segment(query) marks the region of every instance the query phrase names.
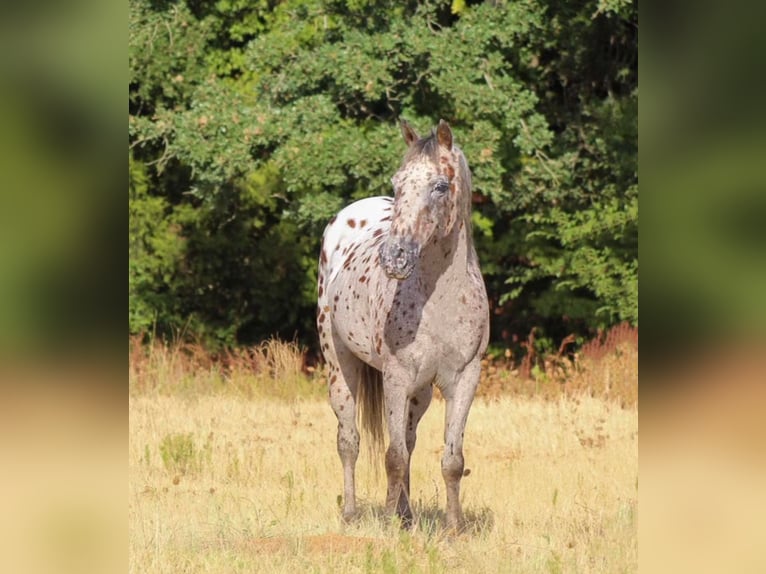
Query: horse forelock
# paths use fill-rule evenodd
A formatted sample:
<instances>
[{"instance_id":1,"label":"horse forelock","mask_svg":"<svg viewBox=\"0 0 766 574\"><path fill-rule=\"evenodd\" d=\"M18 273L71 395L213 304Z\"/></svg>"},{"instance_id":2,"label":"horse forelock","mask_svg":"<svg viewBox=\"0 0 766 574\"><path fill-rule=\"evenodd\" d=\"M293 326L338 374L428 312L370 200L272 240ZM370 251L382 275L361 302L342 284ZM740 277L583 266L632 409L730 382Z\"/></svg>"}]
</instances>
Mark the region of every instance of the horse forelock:
<instances>
[{"instance_id":1,"label":"horse forelock","mask_svg":"<svg viewBox=\"0 0 766 574\"><path fill-rule=\"evenodd\" d=\"M429 135L420 138L414 142L409 148L402 161L402 167L408 164L412 161L425 157L432 161L433 163L438 164L439 160L439 147L436 133L433 129Z\"/></svg>"},{"instance_id":2,"label":"horse forelock","mask_svg":"<svg viewBox=\"0 0 766 574\"><path fill-rule=\"evenodd\" d=\"M444 157L441 153L436 133L432 128L430 135L420 138L411 145L406 153L400 166L400 170L407 166L411 162L419 160L423 158L427 159L439 169L444 171ZM453 145L452 150L452 155L455 161L448 161L447 167L450 181L455 175L455 169L460 171L461 178L466 186L470 187L470 174L466 159L463 153L458 146Z\"/></svg>"},{"instance_id":3,"label":"horse forelock","mask_svg":"<svg viewBox=\"0 0 766 574\"><path fill-rule=\"evenodd\" d=\"M471 175L466 158L461 149L454 144L449 151L439 145L437 132L433 129L430 134L420 138L412 143L405 154L401 165L393 180L396 187L400 174L406 173L411 165L415 167L425 161L433 166L437 172L446 175L451 185L452 195L449 219L447 229L451 230L457 221L463 221L470 231L470 219L472 188Z\"/></svg>"}]
</instances>

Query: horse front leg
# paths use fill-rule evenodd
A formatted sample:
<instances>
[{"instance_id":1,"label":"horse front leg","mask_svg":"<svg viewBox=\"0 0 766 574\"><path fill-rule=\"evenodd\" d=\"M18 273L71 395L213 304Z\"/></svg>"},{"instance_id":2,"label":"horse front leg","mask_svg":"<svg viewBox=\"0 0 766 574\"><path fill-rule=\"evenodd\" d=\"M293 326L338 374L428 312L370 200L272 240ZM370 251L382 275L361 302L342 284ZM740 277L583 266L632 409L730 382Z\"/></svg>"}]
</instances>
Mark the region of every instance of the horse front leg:
<instances>
[{"instance_id":1,"label":"horse front leg","mask_svg":"<svg viewBox=\"0 0 766 574\"><path fill-rule=\"evenodd\" d=\"M409 412L408 417L406 435L406 443L408 454L408 462L405 477L405 485L408 496L410 492L410 469L411 461L417 438L417 428L419 423L431 402L433 390L432 385L428 384L421 390L411 397L408 404L408 408Z\"/></svg>"},{"instance_id":2,"label":"horse front leg","mask_svg":"<svg viewBox=\"0 0 766 574\"><path fill-rule=\"evenodd\" d=\"M409 527L412 523L412 514L409 499L408 485L409 453L407 448L406 431L409 401L404 390L404 384L397 384L397 379L389 373L384 376L386 407L386 412L389 435L389 446L386 452L385 463L388 485L386 503L386 510L389 515L397 514L401 518L403 527Z\"/></svg>"},{"instance_id":3,"label":"horse front leg","mask_svg":"<svg viewBox=\"0 0 766 574\"><path fill-rule=\"evenodd\" d=\"M462 373L457 376L453 384L442 389L446 402L444 439L445 443L441 466L446 488L447 502L447 528L459 532L464 528L464 519L460 502L460 485L464 470L463 443L464 430L469 412L479 380L480 370L480 360L477 358L466 367Z\"/></svg>"}]
</instances>

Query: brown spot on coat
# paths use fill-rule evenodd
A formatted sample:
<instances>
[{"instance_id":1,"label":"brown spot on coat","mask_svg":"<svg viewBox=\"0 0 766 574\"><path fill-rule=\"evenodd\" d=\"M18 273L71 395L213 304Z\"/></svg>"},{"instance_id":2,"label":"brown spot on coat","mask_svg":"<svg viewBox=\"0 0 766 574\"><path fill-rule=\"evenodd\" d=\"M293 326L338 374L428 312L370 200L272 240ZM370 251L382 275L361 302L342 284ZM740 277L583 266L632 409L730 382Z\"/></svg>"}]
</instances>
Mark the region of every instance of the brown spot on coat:
<instances>
[{"instance_id":1,"label":"brown spot on coat","mask_svg":"<svg viewBox=\"0 0 766 574\"><path fill-rule=\"evenodd\" d=\"M356 223L354 219L349 218L347 221L348 226L352 228L354 228L356 227Z\"/></svg>"}]
</instances>

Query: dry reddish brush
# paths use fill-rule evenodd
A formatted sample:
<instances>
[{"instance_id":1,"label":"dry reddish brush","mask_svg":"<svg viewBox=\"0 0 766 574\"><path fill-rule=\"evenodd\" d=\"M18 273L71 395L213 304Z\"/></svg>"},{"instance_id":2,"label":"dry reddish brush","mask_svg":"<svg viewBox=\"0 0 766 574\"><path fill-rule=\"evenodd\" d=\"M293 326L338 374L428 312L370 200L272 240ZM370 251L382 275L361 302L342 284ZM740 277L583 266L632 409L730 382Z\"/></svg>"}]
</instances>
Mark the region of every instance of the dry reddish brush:
<instances>
[{"instance_id":1,"label":"dry reddish brush","mask_svg":"<svg viewBox=\"0 0 766 574\"><path fill-rule=\"evenodd\" d=\"M596 338L583 345L581 351L581 355L591 360L598 360L603 358L610 354L623 350L626 346L638 350L638 329L625 322L616 326L605 332L601 330Z\"/></svg>"},{"instance_id":2,"label":"dry reddish brush","mask_svg":"<svg viewBox=\"0 0 766 574\"><path fill-rule=\"evenodd\" d=\"M605 332L600 332L597 337L583 345L579 351L570 354L569 349L575 341L571 335L563 339L556 354L540 357L534 352L534 328L523 345L528 352L517 368L513 363L511 353L507 350L504 357L495 359L487 358L483 361L482 381L478 394L491 399L506 393L555 399L562 395L584 394L616 401L623 407L635 405L638 394L638 329L626 323L622 323Z\"/></svg>"}]
</instances>

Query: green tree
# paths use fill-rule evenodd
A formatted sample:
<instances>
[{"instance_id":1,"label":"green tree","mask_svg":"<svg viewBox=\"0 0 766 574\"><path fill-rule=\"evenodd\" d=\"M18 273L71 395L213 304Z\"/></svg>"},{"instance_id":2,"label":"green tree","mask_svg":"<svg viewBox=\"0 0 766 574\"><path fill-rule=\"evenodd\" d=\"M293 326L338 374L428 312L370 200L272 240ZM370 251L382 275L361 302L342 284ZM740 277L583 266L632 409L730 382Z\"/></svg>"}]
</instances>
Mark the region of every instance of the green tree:
<instances>
[{"instance_id":1,"label":"green tree","mask_svg":"<svg viewBox=\"0 0 766 574\"><path fill-rule=\"evenodd\" d=\"M617 1L405 2L301 0L249 3L238 1L161 3L131 0L130 96L131 196L131 330L146 329L150 320L164 334L184 328L190 334L223 345L252 342L276 332L312 343L316 255L323 225L340 206L360 197L389 193L389 180L403 152L396 122L402 116L423 130L443 118L449 120L473 170L475 193L475 234L493 306L493 335L497 341L538 328L540 344L550 346L571 332L583 337L623 319L637 324L637 4Z\"/></svg>"}]
</instances>

